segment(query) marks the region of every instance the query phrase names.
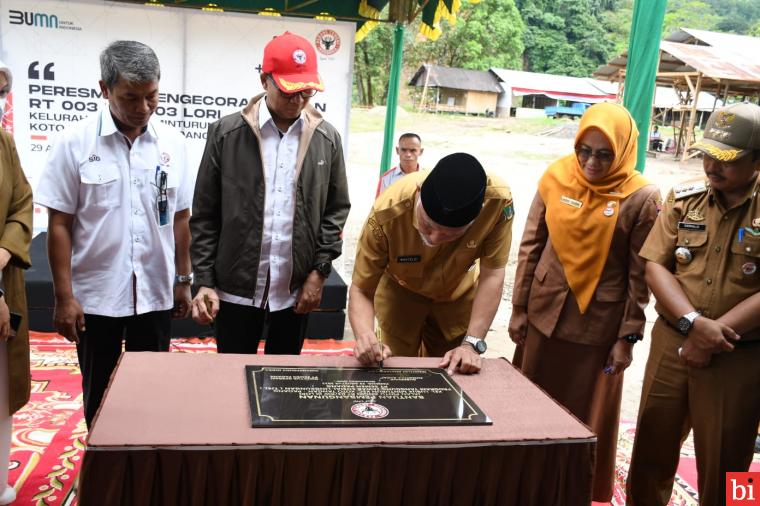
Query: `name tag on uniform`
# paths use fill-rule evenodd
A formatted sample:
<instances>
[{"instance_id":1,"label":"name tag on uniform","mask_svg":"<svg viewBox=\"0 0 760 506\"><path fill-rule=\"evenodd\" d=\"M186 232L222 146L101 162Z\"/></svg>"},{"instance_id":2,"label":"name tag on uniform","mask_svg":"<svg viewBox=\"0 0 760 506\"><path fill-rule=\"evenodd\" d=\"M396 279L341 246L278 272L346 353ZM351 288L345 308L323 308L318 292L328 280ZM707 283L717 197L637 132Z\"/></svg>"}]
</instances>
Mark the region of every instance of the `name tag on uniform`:
<instances>
[{"instance_id":1,"label":"name tag on uniform","mask_svg":"<svg viewBox=\"0 0 760 506\"><path fill-rule=\"evenodd\" d=\"M398 256L397 259L397 263L417 263L421 261L421 255L407 255L405 256Z\"/></svg>"},{"instance_id":2,"label":"name tag on uniform","mask_svg":"<svg viewBox=\"0 0 760 506\"><path fill-rule=\"evenodd\" d=\"M702 232L706 231L706 224L697 223L683 222L678 222L678 229L683 230L702 231Z\"/></svg>"},{"instance_id":3,"label":"name tag on uniform","mask_svg":"<svg viewBox=\"0 0 760 506\"><path fill-rule=\"evenodd\" d=\"M576 208L581 208L583 204L582 202L563 195L562 197L561 195L561 202Z\"/></svg>"}]
</instances>

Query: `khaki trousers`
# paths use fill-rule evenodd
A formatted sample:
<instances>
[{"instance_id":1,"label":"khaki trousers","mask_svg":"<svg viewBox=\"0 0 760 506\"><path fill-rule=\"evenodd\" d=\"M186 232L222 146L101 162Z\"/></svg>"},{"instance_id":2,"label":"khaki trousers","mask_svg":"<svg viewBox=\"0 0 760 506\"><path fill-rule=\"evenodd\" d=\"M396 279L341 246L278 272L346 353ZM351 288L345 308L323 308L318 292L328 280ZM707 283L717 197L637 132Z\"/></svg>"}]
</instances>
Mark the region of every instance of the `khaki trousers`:
<instances>
[{"instance_id":1,"label":"khaki trousers","mask_svg":"<svg viewBox=\"0 0 760 506\"><path fill-rule=\"evenodd\" d=\"M381 279L375 294L374 305L379 326L379 338L389 346L395 356L443 356L448 351L460 345L467 330L472 308L475 286L459 299L454 301L437 302L405 289L385 274Z\"/></svg>"},{"instance_id":2,"label":"khaki trousers","mask_svg":"<svg viewBox=\"0 0 760 506\"><path fill-rule=\"evenodd\" d=\"M714 354L710 366L702 369L689 368L680 360L677 351L685 339L660 318L654 326L650 353L646 368L636 433L627 485L627 504L637 506L665 505L669 500L678 463L680 448L690 429L693 429L697 463L700 504L709 506L725 504L725 473L731 471L748 471L753 455L754 443L760 418L760 343L736 348L731 352Z\"/></svg>"}]
</instances>

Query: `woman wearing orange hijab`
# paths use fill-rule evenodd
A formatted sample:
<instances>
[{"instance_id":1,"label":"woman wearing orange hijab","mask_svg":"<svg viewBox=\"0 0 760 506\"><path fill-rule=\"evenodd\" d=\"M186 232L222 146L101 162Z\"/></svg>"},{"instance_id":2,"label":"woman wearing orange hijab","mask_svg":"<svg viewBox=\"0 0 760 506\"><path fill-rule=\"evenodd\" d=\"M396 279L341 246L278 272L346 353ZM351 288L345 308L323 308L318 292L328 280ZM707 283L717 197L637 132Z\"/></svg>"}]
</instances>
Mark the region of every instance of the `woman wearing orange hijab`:
<instances>
[{"instance_id":1,"label":"woman wearing orange hijab","mask_svg":"<svg viewBox=\"0 0 760 506\"><path fill-rule=\"evenodd\" d=\"M660 200L659 190L635 171L638 130L626 108L616 104L604 103L591 106L582 117L575 140L575 152L554 162L542 176L526 224L519 252L509 333L518 346L514 362L527 376L594 430L598 437L592 497L594 501L610 502L612 496L617 436L624 370L632 361L632 346L643 334L645 322L644 309L649 301L649 292L644 279L644 262L637 254L655 220Z\"/></svg>"}]
</instances>

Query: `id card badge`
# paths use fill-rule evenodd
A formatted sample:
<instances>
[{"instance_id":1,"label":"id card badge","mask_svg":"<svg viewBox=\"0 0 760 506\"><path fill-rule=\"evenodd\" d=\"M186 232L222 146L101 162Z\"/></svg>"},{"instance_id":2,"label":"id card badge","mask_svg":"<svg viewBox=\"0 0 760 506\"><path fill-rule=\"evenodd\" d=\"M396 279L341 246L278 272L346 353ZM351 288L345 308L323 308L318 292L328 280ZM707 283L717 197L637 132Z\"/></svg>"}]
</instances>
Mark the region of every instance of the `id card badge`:
<instances>
[{"instance_id":1,"label":"id card badge","mask_svg":"<svg viewBox=\"0 0 760 506\"><path fill-rule=\"evenodd\" d=\"M167 172L161 170L160 166L156 166L156 185L158 192L156 202L158 217L159 228L165 226L169 223L168 202L167 183L168 176Z\"/></svg>"},{"instance_id":2,"label":"id card badge","mask_svg":"<svg viewBox=\"0 0 760 506\"><path fill-rule=\"evenodd\" d=\"M168 209L168 196L164 193L160 194L157 200L158 222L160 227L166 226L169 222Z\"/></svg>"}]
</instances>

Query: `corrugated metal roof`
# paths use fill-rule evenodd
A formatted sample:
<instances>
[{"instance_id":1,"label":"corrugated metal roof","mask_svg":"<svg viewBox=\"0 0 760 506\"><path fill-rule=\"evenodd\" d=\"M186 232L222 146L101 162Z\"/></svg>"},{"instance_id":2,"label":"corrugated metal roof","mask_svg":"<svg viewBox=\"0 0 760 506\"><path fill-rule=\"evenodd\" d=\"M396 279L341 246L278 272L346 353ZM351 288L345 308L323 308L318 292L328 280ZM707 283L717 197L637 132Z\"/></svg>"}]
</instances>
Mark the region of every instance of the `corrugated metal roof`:
<instances>
[{"instance_id":1,"label":"corrugated metal roof","mask_svg":"<svg viewBox=\"0 0 760 506\"><path fill-rule=\"evenodd\" d=\"M658 72L700 72L711 81L703 82L703 86L715 90L718 85L715 81L731 82L731 89L738 92L754 91L760 83L760 38L740 35L684 28L668 36L660 44L660 48L663 52ZM603 79L616 79L619 71L626 68L627 60L627 53L623 53L598 68L594 75ZM658 82L665 82L674 78L658 77Z\"/></svg>"},{"instance_id":2,"label":"corrugated metal roof","mask_svg":"<svg viewBox=\"0 0 760 506\"><path fill-rule=\"evenodd\" d=\"M748 56L739 55L736 47L707 46L677 43L663 40L660 45L661 50L675 57L706 76L713 78L760 83L760 47L751 60Z\"/></svg>"},{"instance_id":3,"label":"corrugated metal roof","mask_svg":"<svg viewBox=\"0 0 760 506\"><path fill-rule=\"evenodd\" d=\"M747 59L751 61L757 61L760 50L760 38L750 36L693 29L683 28L663 39L666 41L680 43L691 43L695 41L725 51L729 51L739 56Z\"/></svg>"},{"instance_id":4,"label":"corrugated metal roof","mask_svg":"<svg viewBox=\"0 0 760 506\"><path fill-rule=\"evenodd\" d=\"M495 68L490 69L502 82L504 88L511 88L513 94L517 95L534 94L543 94L555 98L561 97L568 100L581 101L592 103L607 100L614 100L617 92L611 88L609 83L587 78L582 78Z\"/></svg>"},{"instance_id":5,"label":"corrugated metal roof","mask_svg":"<svg viewBox=\"0 0 760 506\"><path fill-rule=\"evenodd\" d=\"M462 90L501 93L502 89L494 75L489 72L474 70L448 67L428 64L424 64L415 74L410 81L409 85L420 86L424 86L427 79L427 86Z\"/></svg>"}]
</instances>

